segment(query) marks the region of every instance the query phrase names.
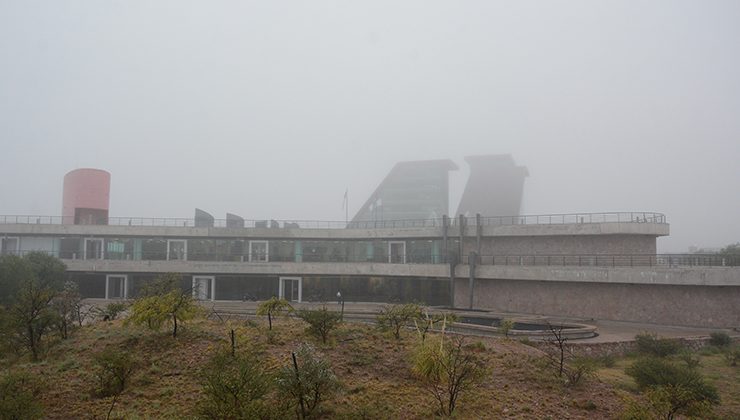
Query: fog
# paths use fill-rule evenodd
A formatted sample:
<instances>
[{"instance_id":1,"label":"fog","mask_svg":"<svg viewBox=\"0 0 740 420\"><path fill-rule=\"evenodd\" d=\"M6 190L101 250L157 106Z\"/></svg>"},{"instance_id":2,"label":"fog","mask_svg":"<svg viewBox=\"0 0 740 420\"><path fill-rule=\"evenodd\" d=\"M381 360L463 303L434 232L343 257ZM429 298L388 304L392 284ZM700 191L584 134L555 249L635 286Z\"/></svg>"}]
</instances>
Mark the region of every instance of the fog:
<instances>
[{"instance_id":1,"label":"fog","mask_svg":"<svg viewBox=\"0 0 740 420\"><path fill-rule=\"evenodd\" d=\"M227 211L249 218L344 220L343 195L348 189L350 218L397 161L451 158L462 168L452 174L450 207L455 210L467 175L464 155L508 153L529 170L522 211L526 214L616 211L654 211L666 213L672 235L658 240L659 252L685 252L690 245L717 248L740 240L740 166L740 4L736 1L564 1L374 1L370 2L322 1L55 1L3 0L0 11L0 214L60 215L63 174L78 167L93 167L111 171L111 216L191 217L196 206L222 219Z\"/></svg>"}]
</instances>

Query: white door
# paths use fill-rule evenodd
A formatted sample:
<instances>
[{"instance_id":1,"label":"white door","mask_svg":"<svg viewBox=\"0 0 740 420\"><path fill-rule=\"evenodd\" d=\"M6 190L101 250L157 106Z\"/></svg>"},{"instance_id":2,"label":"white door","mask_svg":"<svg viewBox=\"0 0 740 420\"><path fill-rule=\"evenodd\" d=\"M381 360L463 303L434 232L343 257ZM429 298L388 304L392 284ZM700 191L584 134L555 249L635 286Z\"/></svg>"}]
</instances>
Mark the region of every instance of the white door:
<instances>
[{"instance_id":1,"label":"white door","mask_svg":"<svg viewBox=\"0 0 740 420\"><path fill-rule=\"evenodd\" d=\"M106 275L106 299L127 299L127 275Z\"/></svg>"},{"instance_id":2,"label":"white door","mask_svg":"<svg viewBox=\"0 0 740 420\"><path fill-rule=\"evenodd\" d=\"M167 240L167 260L187 260L187 240Z\"/></svg>"},{"instance_id":3,"label":"white door","mask_svg":"<svg viewBox=\"0 0 740 420\"><path fill-rule=\"evenodd\" d=\"M193 276L193 290L192 292L194 297L198 300L214 300L214 296L215 276Z\"/></svg>"},{"instance_id":4,"label":"white door","mask_svg":"<svg viewBox=\"0 0 740 420\"><path fill-rule=\"evenodd\" d=\"M258 240L260 241L249 241L249 262L265 262L269 261L269 250L268 241Z\"/></svg>"},{"instance_id":5,"label":"white door","mask_svg":"<svg viewBox=\"0 0 740 420\"><path fill-rule=\"evenodd\" d=\"M403 241L390 241L388 251L388 263L395 263L406 264L406 243Z\"/></svg>"},{"instance_id":6,"label":"white door","mask_svg":"<svg viewBox=\"0 0 740 420\"><path fill-rule=\"evenodd\" d=\"M302 277L280 277L279 282L279 297L287 300L291 302L302 302Z\"/></svg>"},{"instance_id":7,"label":"white door","mask_svg":"<svg viewBox=\"0 0 740 420\"><path fill-rule=\"evenodd\" d=\"M103 242L103 238L86 238L85 241L84 255L84 259L88 260L93 259L104 259Z\"/></svg>"}]
</instances>

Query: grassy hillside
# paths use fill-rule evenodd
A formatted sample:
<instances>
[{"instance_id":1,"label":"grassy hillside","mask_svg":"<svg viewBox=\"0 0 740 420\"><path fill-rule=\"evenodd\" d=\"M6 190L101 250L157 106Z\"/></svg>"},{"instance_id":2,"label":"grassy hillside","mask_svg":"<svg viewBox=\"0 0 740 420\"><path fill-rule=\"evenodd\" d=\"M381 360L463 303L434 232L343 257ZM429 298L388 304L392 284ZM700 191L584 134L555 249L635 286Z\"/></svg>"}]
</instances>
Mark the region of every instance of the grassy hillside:
<instances>
[{"instance_id":1,"label":"grassy hillside","mask_svg":"<svg viewBox=\"0 0 740 420\"><path fill-rule=\"evenodd\" d=\"M13 369L27 369L43 377L45 385L41 397L46 417L54 419L87 418L106 418L112 402L112 397L100 398L93 393L96 385L94 355L109 347L125 350L137 360L133 377L114 407L111 418L194 418L198 401L203 397L198 373L214 351L228 345L229 329L235 328L238 349L251 348L258 352L263 365L273 370L290 362L290 353L302 342L311 342L329 360L342 386L340 391L323 404L319 418L393 418L426 419L434 416L437 403L411 371L411 350L417 339L415 333L407 330L400 340L369 325L346 323L333 333L330 342L324 345L304 331L306 324L294 318L282 318L276 321L271 334L267 332L266 322L235 320L226 323L203 319L188 323L175 340L165 330L160 333L138 327L124 326L121 321L101 322L81 328L69 339L54 346L44 361L34 364L16 363ZM462 395L455 418L529 418L574 419L615 418L623 411L625 397L630 394L629 379L622 374L624 362L619 361L616 368L602 370L576 387L566 387L546 364L540 351L515 341L498 338L467 338L470 347L490 368L481 385ZM716 378L734 397L737 404L737 368ZM276 395L270 396L276 405L285 400ZM722 413L731 413L737 406L729 405Z\"/></svg>"}]
</instances>

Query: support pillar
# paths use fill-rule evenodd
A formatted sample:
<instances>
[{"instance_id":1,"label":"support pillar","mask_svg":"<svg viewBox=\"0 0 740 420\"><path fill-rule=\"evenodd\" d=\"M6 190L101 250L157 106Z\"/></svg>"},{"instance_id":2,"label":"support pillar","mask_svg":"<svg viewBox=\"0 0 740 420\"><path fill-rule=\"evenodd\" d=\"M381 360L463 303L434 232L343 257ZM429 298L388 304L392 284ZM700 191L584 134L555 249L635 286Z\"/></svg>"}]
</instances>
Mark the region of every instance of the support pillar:
<instances>
[{"instance_id":1,"label":"support pillar","mask_svg":"<svg viewBox=\"0 0 740 420\"><path fill-rule=\"evenodd\" d=\"M473 309L474 292L475 274L477 255L475 252L471 252L468 257L469 275L469 283L468 287L469 297L469 309Z\"/></svg>"}]
</instances>

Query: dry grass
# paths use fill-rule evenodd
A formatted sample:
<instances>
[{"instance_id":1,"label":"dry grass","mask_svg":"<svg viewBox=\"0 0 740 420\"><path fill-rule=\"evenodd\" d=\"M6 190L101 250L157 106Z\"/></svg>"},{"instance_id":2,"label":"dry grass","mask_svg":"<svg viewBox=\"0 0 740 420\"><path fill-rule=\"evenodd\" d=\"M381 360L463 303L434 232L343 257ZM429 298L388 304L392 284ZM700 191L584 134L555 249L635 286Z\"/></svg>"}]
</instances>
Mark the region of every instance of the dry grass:
<instances>
[{"instance_id":1,"label":"dry grass","mask_svg":"<svg viewBox=\"0 0 740 420\"><path fill-rule=\"evenodd\" d=\"M47 385L43 398L46 417L54 419L87 418L105 418L112 398L97 398L92 393L95 383L92 355L108 346L128 350L140 362L130 386L124 391L114 411L115 418L191 418L201 396L197 373L212 351L220 346L228 346L228 329L234 327L237 331L237 346L253 346L260 351L267 367L274 368L289 362L290 352L301 342L310 341L329 359L343 389L323 405L322 418L387 418L426 419L434 416L436 403L411 373L409 362L411 349L416 339L415 333L406 332L400 341L365 324L345 324L333 333L329 344L322 345L304 332L305 324L295 319L280 319L273 325L274 335L269 339L265 322L232 321L230 325L208 320L190 322L176 340L165 333L155 333L136 327L126 327L119 321L99 323L85 327L68 340L55 346L43 363L25 366L43 376ZM590 379L578 388L566 388L542 362L542 354L537 350L514 341L497 338L469 338L470 343L477 343L478 353L491 369L483 384L462 396L455 418L534 418L571 419L614 418L622 411L623 402L617 387L597 379Z\"/></svg>"}]
</instances>

